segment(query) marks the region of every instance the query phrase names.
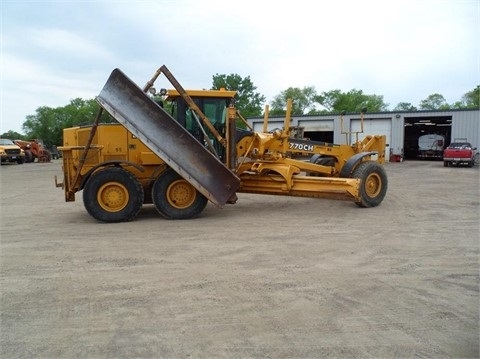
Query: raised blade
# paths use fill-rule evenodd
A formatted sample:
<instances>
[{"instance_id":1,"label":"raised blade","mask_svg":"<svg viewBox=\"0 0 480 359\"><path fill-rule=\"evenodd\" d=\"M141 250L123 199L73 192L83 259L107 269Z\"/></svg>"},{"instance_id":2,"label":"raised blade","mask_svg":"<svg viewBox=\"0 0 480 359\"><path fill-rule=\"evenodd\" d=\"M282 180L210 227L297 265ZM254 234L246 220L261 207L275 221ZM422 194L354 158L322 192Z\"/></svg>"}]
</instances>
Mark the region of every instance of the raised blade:
<instances>
[{"instance_id":1,"label":"raised blade","mask_svg":"<svg viewBox=\"0 0 480 359\"><path fill-rule=\"evenodd\" d=\"M221 207L234 195L240 185L240 179L199 142L172 117L166 112L146 94L119 69L114 69L99 95L97 100L102 107L121 124L142 141L153 152L165 161L168 165L212 202Z\"/></svg>"}]
</instances>

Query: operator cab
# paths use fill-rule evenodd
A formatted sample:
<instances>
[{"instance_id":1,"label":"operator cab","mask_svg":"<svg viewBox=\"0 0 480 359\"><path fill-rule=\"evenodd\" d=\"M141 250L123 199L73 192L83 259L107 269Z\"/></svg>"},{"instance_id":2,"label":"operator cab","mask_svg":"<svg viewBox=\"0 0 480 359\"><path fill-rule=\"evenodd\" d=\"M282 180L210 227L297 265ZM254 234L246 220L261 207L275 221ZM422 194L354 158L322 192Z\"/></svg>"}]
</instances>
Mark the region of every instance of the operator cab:
<instances>
[{"instance_id":1,"label":"operator cab","mask_svg":"<svg viewBox=\"0 0 480 359\"><path fill-rule=\"evenodd\" d=\"M215 150L221 159L224 159L225 153L225 148L213 135L205 125L201 127L202 121L188 106L179 93L175 90L168 90L165 99L164 109L184 127L201 143L205 143L203 130L212 143ZM235 97L236 91L229 91L222 89L220 90L186 90L188 94L217 131L224 137L226 129L226 125L227 109Z\"/></svg>"}]
</instances>

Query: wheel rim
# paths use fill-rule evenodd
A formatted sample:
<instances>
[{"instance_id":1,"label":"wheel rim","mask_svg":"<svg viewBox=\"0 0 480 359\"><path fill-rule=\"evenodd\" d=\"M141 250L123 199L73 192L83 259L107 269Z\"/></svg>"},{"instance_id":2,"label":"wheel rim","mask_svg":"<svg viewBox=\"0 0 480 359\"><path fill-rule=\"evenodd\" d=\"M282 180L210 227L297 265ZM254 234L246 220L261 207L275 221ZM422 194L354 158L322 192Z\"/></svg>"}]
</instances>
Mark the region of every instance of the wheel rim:
<instances>
[{"instance_id":1,"label":"wheel rim","mask_svg":"<svg viewBox=\"0 0 480 359\"><path fill-rule=\"evenodd\" d=\"M375 197L381 192L382 184L382 180L379 174L375 173L371 173L366 179L365 184L365 190L366 194L370 197Z\"/></svg>"},{"instance_id":2,"label":"wheel rim","mask_svg":"<svg viewBox=\"0 0 480 359\"><path fill-rule=\"evenodd\" d=\"M182 179L172 182L168 187L166 193L167 200L170 205L176 208L182 209L183 208L187 208L193 204L195 200L196 196L196 192L195 188L186 181Z\"/></svg>"},{"instance_id":3,"label":"wheel rim","mask_svg":"<svg viewBox=\"0 0 480 359\"><path fill-rule=\"evenodd\" d=\"M120 211L126 207L129 201L129 195L128 191L126 187L120 183L116 182L107 182L100 187L97 193L97 200L102 209L109 212L116 212Z\"/></svg>"}]
</instances>

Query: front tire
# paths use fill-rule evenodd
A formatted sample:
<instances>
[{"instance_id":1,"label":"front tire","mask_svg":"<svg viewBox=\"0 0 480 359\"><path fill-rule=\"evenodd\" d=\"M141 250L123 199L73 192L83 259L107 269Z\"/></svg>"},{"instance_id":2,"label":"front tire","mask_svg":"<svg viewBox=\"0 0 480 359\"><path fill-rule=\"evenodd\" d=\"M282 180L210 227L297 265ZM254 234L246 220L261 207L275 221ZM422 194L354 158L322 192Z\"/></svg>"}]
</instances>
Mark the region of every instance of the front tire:
<instances>
[{"instance_id":1,"label":"front tire","mask_svg":"<svg viewBox=\"0 0 480 359\"><path fill-rule=\"evenodd\" d=\"M383 200L387 192L388 182L386 173L383 167L375 161L366 161L359 164L355 169L351 177L360 179L359 199L356 203L359 207L363 207L365 208L378 206Z\"/></svg>"},{"instance_id":2,"label":"front tire","mask_svg":"<svg viewBox=\"0 0 480 359\"><path fill-rule=\"evenodd\" d=\"M143 188L139 181L129 172L121 168L113 167L109 167L100 170L92 174L85 186L83 192L83 197L84 205L88 213L94 218L100 221L109 223L130 221L134 219L142 207L144 197Z\"/></svg>"},{"instance_id":3,"label":"front tire","mask_svg":"<svg viewBox=\"0 0 480 359\"><path fill-rule=\"evenodd\" d=\"M208 202L207 198L198 191L192 185L171 169L167 169L155 181L152 188L152 200L156 209L161 215L167 219L190 219L198 216L206 206Z\"/></svg>"},{"instance_id":4,"label":"front tire","mask_svg":"<svg viewBox=\"0 0 480 359\"><path fill-rule=\"evenodd\" d=\"M32 154L31 150L25 150L25 161L26 163L30 163L33 162L34 158L33 154Z\"/></svg>"}]
</instances>

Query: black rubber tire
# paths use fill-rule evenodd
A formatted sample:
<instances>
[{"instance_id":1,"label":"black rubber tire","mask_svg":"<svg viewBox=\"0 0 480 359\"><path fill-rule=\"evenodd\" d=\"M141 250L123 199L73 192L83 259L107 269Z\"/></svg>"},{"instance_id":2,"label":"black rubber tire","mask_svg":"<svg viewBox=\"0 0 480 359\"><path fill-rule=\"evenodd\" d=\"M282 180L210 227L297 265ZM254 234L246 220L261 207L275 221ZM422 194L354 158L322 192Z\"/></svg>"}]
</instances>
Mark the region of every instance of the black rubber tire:
<instances>
[{"instance_id":1,"label":"black rubber tire","mask_svg":"<svg viewBox=\"0 0 480 359\"><path fill-rule=\"evenodd\" d=\"M319 155L315 155L311 157L310 162L321 165L325 166L329 166L333 167L335 164L335 158L331 156Z\"/></svg>"},{"instance_id":2,"label":"black rubber tire","mask_svg":"<svg viewBox=\"0 0 480 359\"><path fill-rule=\"evenodd\" d=\"M208 202L207 198L197 190L193 186L171 169L167 169L157 178L152 187L152 200L155 207L160 214L167 219L189 219L197 217L204 209Z\"/></svg>"},{"instance_id":3,"label":"black rubber tire","mask_svg":"<svg viewBox=\"0 0 480 359\"><path fill-rule=\"evenodd\" d=\"M131 221L137 216L143 204L143 187L133 174L122 168L114 167L106 167L92 174L85 185L83 192L83 197L84 205L88 213L94 218L100 221L110 223Z\"/></svg>"},{"instance_id":4,"label":"black rubber tire","mask_svg":"<svg viewBox=\"0 0 480 359\"><path fill-rule=\"evenodd\" d=\"M309 160L310 163L312 163L320 165L332 167L335 166L335 158L331 156L327 156L318 154L314 154ZM308 175L318 177L322 177L326 176L325 174L312 172Z\"/></svg>"},{"instance_id":5,"label":"black rubber tire","mask_svg":"<svg viewBox=\"0 0 480 359\"><path fill-rule=\"evenodd\" d=\"M443 163L444 167L448 167L449 166L449 162L447 161L443 161Z\"/></svg>"},{"instance_id":6,"label":"black rubber tire","mask_svg":"<svg viewBox=\"0 0 480 359\"><path fill-rule=\"evenodd\" d=\"M23 157L18 159L17 160L17 164L24 164L25 162L25 158Z\"/></svg>"},{"instance_id":7,"label":"black rubber tire","mask_svg":"<svg viewBox=\"0 0 480 359\"><path fill-rule=\"evenodd\" d=\"M26 163L30 163L33 162L34 158L34 157L31 151L29 150L25 150L25 161Z\"/></svg>"},{"instance_id":8,"label":"black rubber tire","mask_svg":"<svg viewBox=\"0 0 480 359\"><path fill-rule=\"evenodd\" d=\"M374 161L365 161L358 165L353 172L352 178L357 178L361 180L359 192L360 200L356 204L360 207L366 208L378 206L383 200L387 192L388 184L387 176L383 166Z\"/></svg>"}]
</instances>

